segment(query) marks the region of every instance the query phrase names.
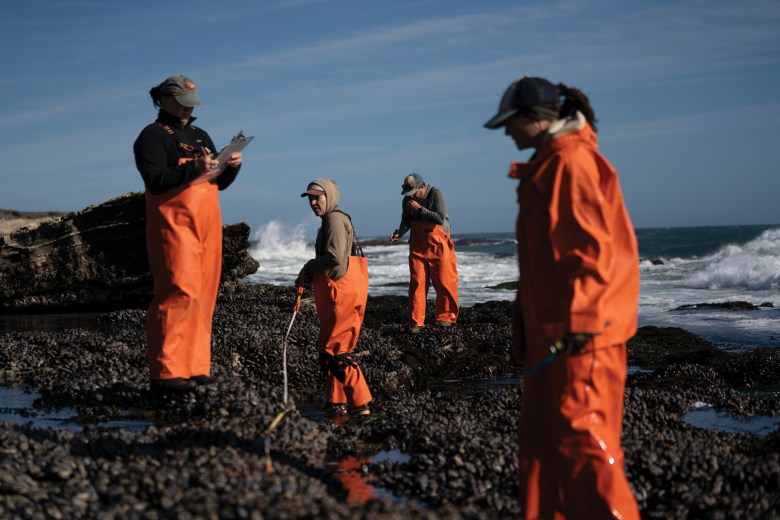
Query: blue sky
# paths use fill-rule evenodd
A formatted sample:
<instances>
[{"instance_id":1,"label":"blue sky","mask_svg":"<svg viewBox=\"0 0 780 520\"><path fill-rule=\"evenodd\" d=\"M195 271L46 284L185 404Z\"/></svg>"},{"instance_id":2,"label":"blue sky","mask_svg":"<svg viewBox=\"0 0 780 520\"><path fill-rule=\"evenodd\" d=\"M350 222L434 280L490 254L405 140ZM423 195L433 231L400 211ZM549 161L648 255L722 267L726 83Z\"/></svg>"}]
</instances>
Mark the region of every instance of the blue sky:
<instances>
[{"instance_id":1,"label":"blue sky","mask_svg":"<svg viewBox=\"0 0 780 520\"><path fill-rule=\"evenodd\" d=\"M600 149L618 169L627 206L636 227L651 227L780 223L780 169L775 151L780 147L780 3L772 0L578 1L439 0L421 1L283 0L215 2L196 0L187 2L28 0L7 5L0 23L0 106L1 208L34 211L75 211L144 187L133 163L132 142L155 114L147 91L169 75L182 73L194 79L205 106L196 109L199 123L221 145L240 129L256 139L245 151L245 166L233 186L221 194L224 222L246 221L255 231L273 219L287 226L317 224L300 193L313 177L333 177L342 187L342 207L352 215L360 236L385 235L397 227L400 215L400 186L406 174L416 172L445 192L455 233L512 231L517 210L513 182L505 176L510 162L527 159L502 132L481 128L494 111L506 86L519 75L536 75L583 89L589 96L599 119Z\"/></svg>"}]
</instances>

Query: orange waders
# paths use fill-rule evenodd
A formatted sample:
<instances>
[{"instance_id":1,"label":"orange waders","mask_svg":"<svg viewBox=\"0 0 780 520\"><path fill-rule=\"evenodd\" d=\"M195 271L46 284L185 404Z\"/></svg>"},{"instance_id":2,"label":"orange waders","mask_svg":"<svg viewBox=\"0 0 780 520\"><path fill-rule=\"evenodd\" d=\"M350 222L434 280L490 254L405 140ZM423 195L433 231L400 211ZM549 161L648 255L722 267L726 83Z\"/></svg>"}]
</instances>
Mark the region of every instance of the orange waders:
<instances>
[{"instance_id":1,"label":"orange waders","mask_svg":"<svg viewBox=\"0 0 780 520\"><path fill-rule=\"evenodd\" d=\"M412 221L409 243L410 248L409 261L411 277L409 287L410 317L410 326L424 326L429 279L436 290L436 321L456 323L458 314L458 274L456 264L456 256L453 243L449 235L445 233L439 225L422 221Z\"/></svg>"},{"instance_id":2,"label":"orange waders","mask_svg":"<svg viewBox=\"0 0 780 520\"><path fill-rule=\"evenodd\" d=\"M365 379L359 366L349 356L358 341L368 295L368 275L367 258L350 255L347 273L337 281L333 281L322 271L314 273L312 278L315 303L320 324L320 329L317 345L326 379L328 402L334 404L347 404L352 407L363 406L371 401L372 397Z\"/></svg>"},{"instance_id":3,"label":"orange waders","mask_svg":"<svg viewBox=\"0 0 780 520\"><path fill-rule=\"evenodd\" d=\"M540 371L524 379L519 441L520 494L526 519L581 519L602 518L639 519L638 508L624 473L624 455L621 444L624 387L627 361L625 344L593 349L592 344L577 354L564 353ZM533 366L549 354L548 345L526 345L526 366Z\"/></svg>"},{"instance_id":4,"label":"orange waders","mask_svg":"<svg viewBox=\"0 0 780 520\"><path fill-rule=\"evenodd\" d=\"M217 185L209 182L197 182L156 195L146 192L147 250L154 283L154 298L147 312L147 327L148 357L151 379L188 378L199 375L210 376L212 321L222 267L222 227Z\"/></svg>"},{"instance_id":5,"label":"orange waders","mask_svg":"<svg viewBox=\"0 0 780 520\"><path fill-rule=\"evenodd\" d=\"M515 313L522 313L525 340L524 369L532 369L550 354L549 345L569 332L594 333L592 340L579 352L565 351L539 371L524 377L518 445L521 502L526 519L601 518L638 519L638 509L625 475L621 436L627 358L625 342L636 333L639 286L639 259L635 235L623 201L616 170L598 153L595 133L579 113L580 128L544 141L530 163L513 163L509 176L521 179L517 192L520 206L517 222L518 256L521 276Z\"/></svg>"}]
</instances>

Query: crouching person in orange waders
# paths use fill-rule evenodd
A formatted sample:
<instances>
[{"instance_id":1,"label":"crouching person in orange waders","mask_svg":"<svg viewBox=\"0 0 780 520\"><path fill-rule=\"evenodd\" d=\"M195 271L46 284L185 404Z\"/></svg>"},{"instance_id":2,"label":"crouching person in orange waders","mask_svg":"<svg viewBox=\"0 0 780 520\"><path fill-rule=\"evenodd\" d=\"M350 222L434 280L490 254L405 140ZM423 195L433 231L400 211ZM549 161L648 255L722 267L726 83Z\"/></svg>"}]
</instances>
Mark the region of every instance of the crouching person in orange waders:
<instances>
[{"instance_id":1,"label":"crouching person in orange waders","mask_svg":"<svg viewBox=\"0 0 780 520\"><path fill-rule=\"evenodd\" d=\"M504 128L520 150L534 149L529 162L512 164L509 177L520 180L517 191L520 208L516 225L520 279L513 315L513 353L521 359L524 367L518 453L521 506L526 519L598 518L639 519L638 507L625 475L621 438L628 341L636 332L639 288L639 264L637 242L621 193L616 170L598 151L594 113L587 97L579 90L541 78L523 77L512 83L505 92L496 115L484 125L489 129Z\"/></svg>"},{"instance_id":2,"label":"crouching person in orange waders","mask_svg":"<svg viewBox=\"0 0 780 520\"><path fill-rule=\"evenodd\" d=\"M394 243L410 229L409 250L410 281L409 286L409 329L411 333L419 333L425 322L428 289L431 282L436 292L436 325L448 327L456 323L458 315L458 275L454 245L450 237L451 226L443 193L440 189L427 184L419 174L413 173L405 178L402 188L402 216L400 226L390 235L390 243Z\"/></svg>"},{"instance_id":3,"label":"crouching person in orange waders","mask_svg":"<svg viewBox=\"0 0 780 520\"><path fill-rule=\"evenodd\" d=\"M296 287L312 281L316 308L320 324L320 330L317 342L320 364L326 379L327 402L324 408L327 414L336 416L357 415L368 415L370 411L368 405L372 397L362 371L351 355L358 340L368 295L368 277L367 262L356 240L351 218L338 207L339 191L337 183L333 179L321 178L311 182L301 197L308 197L311 210L323 220L315 242L316 257L305 264L298 275Z\"/></svg>"},{"instance_id":4,"label":"crouching person in orange waders","mask_svg":"<svg viewBox=\"0 0 780 520\"><path fill-rule=\"evenodd\" d=\"M195 119L192 115L194 107L201 104L193 81L183 75L170 77L149 91L153 104L159 110L157 120L143 129L134 144L135 162L146 186L146 244L154 288L154 296L147 313L147 350L152 392L158 395L192 391L196 386L214 383L211 374L211 344L212 322L222 267L222 225L218 194L235 180L242 162L241 153L233 153L222 173L209 173L219 164L213 156L214 142L204 130L192 124Z\"/></svg>"}]
</instances>

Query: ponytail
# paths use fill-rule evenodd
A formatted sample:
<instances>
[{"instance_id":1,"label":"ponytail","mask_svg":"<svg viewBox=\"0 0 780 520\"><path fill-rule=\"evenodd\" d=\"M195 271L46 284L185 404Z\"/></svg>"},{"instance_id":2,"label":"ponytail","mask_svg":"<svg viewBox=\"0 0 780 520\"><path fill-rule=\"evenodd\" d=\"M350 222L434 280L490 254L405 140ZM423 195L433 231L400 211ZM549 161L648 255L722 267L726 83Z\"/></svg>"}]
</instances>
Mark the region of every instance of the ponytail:
<instances>
[{"instance_id":1,"label":"ponytail","mask_svg":"<svg viewBox=\"0 0 780 520\"><path fill-rule=\"evenodd\" d=\"M562 83L558 83L557 87L559 94L564 100L559 113L559 118L567 118L573 116L576 111L581 112L594 130L597 131L595 113L590 104L588 97L579 89L568 87Z\"/></svg>"},{"instance_id":2,"label":"ponytail","mask_svg":"<svg viewBox=\"0 0 780 520\"><path fill-rule=\"evenodd\" d=\"M152 87L149 92L151 98L153 103L154 107L161 110L162 106L161 99L163 94L161 90L159 84L158 86Z\"/></svg>"}]
</instances>

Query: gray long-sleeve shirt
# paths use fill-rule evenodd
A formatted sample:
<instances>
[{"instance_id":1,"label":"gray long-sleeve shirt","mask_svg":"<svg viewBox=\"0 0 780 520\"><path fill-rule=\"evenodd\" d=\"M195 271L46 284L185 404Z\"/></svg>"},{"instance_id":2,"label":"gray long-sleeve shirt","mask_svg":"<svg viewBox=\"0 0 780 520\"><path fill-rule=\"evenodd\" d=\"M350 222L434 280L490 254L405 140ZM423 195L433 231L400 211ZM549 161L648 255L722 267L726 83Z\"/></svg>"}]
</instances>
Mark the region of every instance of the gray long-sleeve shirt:
<instances>
[{"instance_id":1,"label":"gray long-sleeve shirt","mask_svg":"<svg viewBox=\"0 0 780 520\"><path fill-rule=\"evenodd\" d=\"M451 230L451 225L443 192L439 189L432 186L428 186L423 199L419 202L422 207L414 212L408 212L406 205L407 201L412 198L408 196L404 197L402 201L402 216L398 231L399 237L403 236L411 227L410 221L422 221L429 222L440 225L445 233L449 234Z\"/></svg>"}]
</instances>

